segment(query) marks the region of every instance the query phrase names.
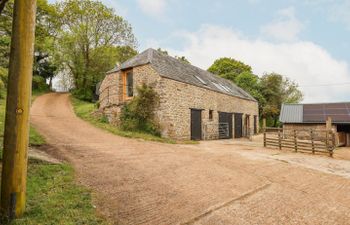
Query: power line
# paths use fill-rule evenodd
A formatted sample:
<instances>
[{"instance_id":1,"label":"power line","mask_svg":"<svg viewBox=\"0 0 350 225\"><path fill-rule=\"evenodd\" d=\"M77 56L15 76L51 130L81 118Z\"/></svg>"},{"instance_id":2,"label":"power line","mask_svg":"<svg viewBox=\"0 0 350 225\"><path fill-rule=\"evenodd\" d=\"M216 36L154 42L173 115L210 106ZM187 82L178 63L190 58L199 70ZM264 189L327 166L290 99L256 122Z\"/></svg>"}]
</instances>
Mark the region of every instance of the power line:
<instances>
[{"instance_id":1,"label":"power line","mask_svg":"<svg viewBox=\"0 0 350 225\"><path fill-rule=\"evenodd\" d=\"M346 82L342 83L338 83L330 84L325 84L309 85L301 85L298 87L321 87L336 86L346 86L350 85L350 82Z\"/></svg>"}]
</instances>

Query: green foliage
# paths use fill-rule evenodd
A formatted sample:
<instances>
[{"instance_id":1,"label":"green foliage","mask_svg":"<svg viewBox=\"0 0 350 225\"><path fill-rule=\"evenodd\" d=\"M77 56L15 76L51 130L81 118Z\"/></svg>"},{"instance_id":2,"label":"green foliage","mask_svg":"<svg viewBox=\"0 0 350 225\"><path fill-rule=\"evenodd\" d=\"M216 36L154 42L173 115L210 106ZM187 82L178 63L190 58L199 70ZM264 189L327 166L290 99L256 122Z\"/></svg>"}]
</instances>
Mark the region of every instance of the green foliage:
<instances>
[{"instance_id":1,"label":"green foliage","mask_svg":"<svg viewBox=\"0 0 350 225\"><path fill-rule=\"evenodd\" d=\"M244 72L247 72L252 73L252 68L248 65L244 64L244 63L231 58L222 58L215 60L215 61L212 66L209 67L208 71L215 74L232 81L234 82L236 77L240 74Z\"/></svg>"},{"instance_id":2,"label":"green foliage","mask_svg":"<svg viewBox=\"0 0 350 225\"><path fill-rule=\"evenodd\" d=\"M58 31L57 22L57 14L54 5L48 4L47 0L37 0L36 27L35 51L33 71L34 75L42 76L44 79L48 79L52 80L56 73L57 67L54 57L57 51L57 46L55 46L55 41L54 41L57 36L57 29ZM0 67L8 68L9 66L10 47L12 23L13 9L13 0L10 0L6 6L3 12L0 16L0 33L4 34L0 36Z\"/></svg>"},{"instance_id":3,"label":"green foliage","mask_svg":"<svg viewBox=\"0 0 350 225\"><path fill-rule=\"evenodd\" d=\"M275 73L267 74L260 78L252 73L252 69L250 66L231 58L220 58L214 62L214 64L207 70L224 78L232 81L247 92L259 102L259 115L268 119L267 120L268 126L278 126L278 119L282 103L296 103L302 100L303 96L296 83L289 80L281 75Z\"/></svg>"},{"instance_id":4,"label":"green foliage","mask_svg":"<svg viewBox=\"0 0 350 225\"><path fill-rule=\"evenodd\" d=\"M81 89L73 89L75 90L71 90L73 91L71 92L73 96L81 100L85 101L89 101L91 102L93 98L94 94L93 90L91 89L85 89L87 90Z\"/></svg>"},{"instance_id":5,"label":"green foliage","mask_svg":"<svg viewBox=\"0 0 350 225\"><path fill-rule=\"evenodd\" d=\"M9 223L9 225L20 225L24 224L28 225L47 224L89 224L93 225L108 224L106 221L98 217L92 204L91 194L89 190L77 184L74 180L74 171L72 167L66 164L50 164L39 161L29 160L27 188L27 200L26 211L22 217ZM7 224L4 220L2 224Z\"/></svg>"},{"instance_id":6,"label":"green foliage","mask_svg":"<svg viewBox=\"0 0 350 225\"><path fill-rule=\"evenodd\" d=\"M50 89L48 88L50 87L46 84L46 80L41 76L35 75L33 77L32 83L32 87L34 90L43 91Z\"/></svg>"},{"instance_id":7,"label":"green foliage","mask_svg":"<svg viewBox=\"0 0 350 225\"><path fill-rule=\"evenodd\" d=\"M105 123L104 119L101 119L102 116L94 113L96 110L95 104L90 102L82 101L73 97L71 99L73 106L74 111L76 115L86 121L87 121L95 126L117 135L124 137L131 138L141 139L149 141L155 141L159 142L172 144L176 143L175 141L150 134L148 133L136 131L129 131L123 130L118 127L108 123ZM195 142L184 143L187 144L192 144Z\"/></svg>"},{"instance_id":8,"label":"green foliage","mask_svg":"<svg viewBox=\"0 0 350 225\"><path fill-rule=\"evenodd\" d=\"M66 66L69 70L73 77L76 90L73 94L78 98L91 101L94 95L96 84L104 78L106 72L112 68L116 62L121 62L132 56L136 53L134 49L136 42L131 26L121 17L115 14L114 10L105 6L100 1L86 0L67 0L56 4L62 28L59 33L58 43L61 50L61 64Z\"/></svg>"},{"instance_id":9,"label":"green foliage","mask_svg":"<svg viewBox=\"0 0 350 225\"><path fill-rule=\"evenodd\" d=\"M175 58L182 62L187 64L191 64L189 60L184 56L175 56Z\"/></svg>"},{"instance_id":10,"label":"green foliage","mask_svg":"<svg viewBox=\"0 0 350 225\"><path fill-rule=\"evenodd\" d=\"M297 103L303 100L303 96L302 92L298 89L298 85L294 82L286 78L281 75L274 73L269 74L265 74L261 79L260 86L261 84L261 92L263 96L267 99L267 103L263 108L262 114L264 117L273 118L273 126L277 126L278 119L280 112L281 105L284 103Z\"/></svg>"},{"instance_id":11,"label":"green foliage","mask_svg":"<svg viewBox=\"0 0 350 225\"><path fill-rule=\"evenodd\" d=\"M30 141L30 145L33 146L40 146L46 143L46 141L44 137L40 135L38 131L35 128L31 126L30 129L29 137Z\"/></svg>"},{"instance_id":12,"label":"green foliage","mask_svg":"<svg viewBox=\"0 0 350 225\"><path fill-rule=\"evenodd\" d=\"M191 64L189 60L184 56L175 56L176 59L182 62L187 64ZM157 51L165 55L169 55L168 51L160 48L158 48Z\"/></svg>"},{"instance_id":13,"label":"green foliage","mask_svg":"<svg viewBox=\"0 0 350 225\"><path fill-rule=\"evenodd\" d=\"M152 87L143 84L142 86L137 88L138 95L131 100L130 102L125 105L122 111L121 118L121 127L123 130L134 131L139 131L149 133L155 135L160 136L159 128L154 120L154 116L155 110L159 104L159 98L158 94L154 91Z\"/></svg>"}]
</instances>

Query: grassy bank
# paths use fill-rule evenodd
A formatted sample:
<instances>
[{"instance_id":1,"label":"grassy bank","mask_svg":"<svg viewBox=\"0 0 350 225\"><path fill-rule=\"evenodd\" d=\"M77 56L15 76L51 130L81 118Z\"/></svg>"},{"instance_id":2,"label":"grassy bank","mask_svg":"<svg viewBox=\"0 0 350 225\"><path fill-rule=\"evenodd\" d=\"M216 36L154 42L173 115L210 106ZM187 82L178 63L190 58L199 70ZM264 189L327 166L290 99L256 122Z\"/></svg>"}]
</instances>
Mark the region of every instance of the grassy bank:
<instances>
[{"instance_id":1,"label":"grassy bank","mask_svg":"<svg viewBox=\"0 0 350 225\"><path fill-rule=\"evenodd\" d=\"M0 224L18 225L57 224L90 224L94 225L103 224L107 224L103 219L97 216L91 200L91 194L88 190L77 184L74 180L74 172L71 166L67 164L51 164L30 158L28 168L27 195L27 200L26 211L23 217L9 223L0 219ZM2 155L2 149L4 125L5 113L5 100L0 98L0 162ZM30 145L41 145L45 143L44 139L35 129L31 128L30 133ZM0 165L0 175L1 173L1 163Z\"/></svg>"},{"instance_id":2,"label":"grassy bank","mask_svg":"<svg viewBox=\"0 0 350 225\"><path fill-rule=\"evenodd\" d=\"M74 172L70 165L65 164L55 165L33 160L30 160L28 171L27 196L27 202L26 211L23 217L7 224L12 225L23 225L52 224L87 224L92 225L107 224L104 220L96 215L95 210L91 203L91 195L89 191L82 187L75 184L74 179ZM3 224L6 224L5 220Z\"/></svg>"},{"instance_id":3,"label":"grassy bank","mask_svg":"<svg viewBox=\"0 0 350 225\"><path fill-rule=\"evenodd\" d=\"M175 140L163 138L149 134L145 133L138 132L126 131L119 129L119 128L108 123L107 119L104 117L93 115L93 113L96 109L95 105L92 103L87 102L79 100L73 97L71 97L71 99L73 106L76 115L84 120L89 122L95 126L101 128L110 132L117 135L130 138L134 138L141 139L149 141L154 141L173 144L177 142ZM185 142L188 143L193 143L191 142Z\"/></svg>"}]
</instances>

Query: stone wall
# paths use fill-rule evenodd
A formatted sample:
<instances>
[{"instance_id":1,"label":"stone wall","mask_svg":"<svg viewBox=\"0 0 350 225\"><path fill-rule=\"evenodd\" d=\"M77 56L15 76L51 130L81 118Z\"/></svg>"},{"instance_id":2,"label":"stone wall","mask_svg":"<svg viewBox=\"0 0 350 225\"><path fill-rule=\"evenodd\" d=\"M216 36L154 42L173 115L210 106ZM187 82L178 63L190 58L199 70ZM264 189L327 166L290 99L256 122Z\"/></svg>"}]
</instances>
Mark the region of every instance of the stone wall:
<instances>
[{"instance_id":1,"label":"stone wall","mask_svg":"<svg viewBox=\"0 0 350 225\"><path fill-rule=\"evenodd\" d=\"M303 140L311 140L311 134L310 130L314 130L313 134L314 136L314 140L319 141L324 141L326 138L326 124L284 124L283 127L284 136L288 138L294 136L294 131L292 130L297 130L297 138ZM332 125L332 131L337 132L337 129L336 125ZM337 133L336 136L336 144L339 144L339 134Z\"/></svg>"},{"instance_id":2,"label":"stone wall","mask_svg":"<svg viewBox=\"0 0 350 225\"><path fill-rule=\"evenodd\" d=\"M160 91L161 101L158 116L162 130L162 135L165 137L169 137L179 139L190 139L191 109L202 109L202 118L203 132L205 126L210 124L214 126L218 124L219 116L219 112L238 113L243 113L243 125L246 115L250 115L250 129L254 127L254 121L253 116L258 114L258 106L257 102L235 97L188 84L165 78L160 79ZM209 121L209 110L213 110L213 119ZM234 126L234 115L233 117L233 128Z\"/></svg>"},{"instance_id":3,"label":"stone wall","mask_svg":"<svg viewBox=\"0 0 350 225\"><path fill-rule=\"evenodd\" d=\"M170 138L187 140L190 139L190 122L191 109L202 109L202 130L204 133L206 125L208 127L217 126L219 118L219 112L238 113L243 113L243 126L246 115L250 115L250 127L252 131L254 127L254 115L258 116L258 106L257 102L244 99L228 95L203 88L184 83L159 76L150 64L133 68L134 84L134 93L137 93L135 88L143 83L153 87L160 97L160 104L156 114L156 121L160 124L162 136ZM110 119L110 121L117 121L119 116L121 107L125 101L121 98L122 94L121 77L121 73L117 73L107 75L105 80L101 83L100 108ZM110 88L109 93L113 93L118 96L106 99L107 92L102 90L109 86ZM209 121L209 110L213 110L213 119ZM233 117L233 133L234 131L234 115ZM244 126L243 135L247 128ZM210 128L214 132L219 130ZM215 133L210 136L219 136Z\"/></svg>"}]
</instances>

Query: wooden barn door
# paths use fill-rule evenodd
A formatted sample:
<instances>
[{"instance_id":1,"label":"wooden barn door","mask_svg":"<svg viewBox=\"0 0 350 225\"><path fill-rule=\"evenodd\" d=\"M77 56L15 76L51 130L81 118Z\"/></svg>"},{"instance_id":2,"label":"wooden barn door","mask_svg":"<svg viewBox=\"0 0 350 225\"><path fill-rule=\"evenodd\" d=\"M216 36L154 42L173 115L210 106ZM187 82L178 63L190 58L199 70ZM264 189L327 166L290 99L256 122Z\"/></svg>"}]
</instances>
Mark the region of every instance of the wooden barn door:
<instances>
[{"instance_id":1,"label":"wooden barn door","mask_svg":"<svg viewBox=\"0 0 350 225\"><path fill-rule=\"evenodd\" d=\"M242 119L243 114L241 113L236 113L234 114L235 122L235 132L234 137L237 138L241 138L243 136L242 132L243 128L242 123L243 122Z\"/></svg>"},{"instance_id":2,"label":"wooden barn door","mask_svg":"<svg viewBox=\"0 0 350 225\"><path fill-rule=\"evenodd\" d=\"M201 140L202 138L202 118L201 112L203 111L196 109L191 109L191 140Z\"/></svg>"}]
</instances>

